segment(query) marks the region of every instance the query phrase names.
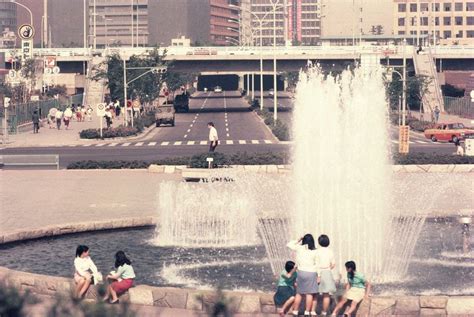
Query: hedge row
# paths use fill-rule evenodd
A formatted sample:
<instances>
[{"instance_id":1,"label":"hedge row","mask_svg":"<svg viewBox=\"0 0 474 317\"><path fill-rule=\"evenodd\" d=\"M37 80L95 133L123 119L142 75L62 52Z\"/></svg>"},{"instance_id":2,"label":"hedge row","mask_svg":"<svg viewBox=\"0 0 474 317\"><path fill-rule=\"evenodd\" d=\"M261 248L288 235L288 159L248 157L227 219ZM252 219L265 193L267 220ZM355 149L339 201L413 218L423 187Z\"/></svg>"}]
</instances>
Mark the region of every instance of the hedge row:
<instances>
[{"instance_id":1,"label":"hedge row","mask_svg":"<svg viewBox=\"0 0 474 317\"><path fill-rule=\"evenodd\" d=\"M207 168L208 164L205 158L214 157L214 167L224 167L232 165L281 165L290 163L290 156L286 153L249 153L245 152L226 155L221 153L216 152L214 153L204 153L195 155L190 157L184 157L168 158L157 160L151 162L138 160L132 161L81 161L72 163L67 166L68 169L140 169L147 168L150 164L165 165L185 165L192 168ZM415 154L402 155L396 154L393 158L393 164L402 165L415 165L438 164L442 165L449 164L474 164L474 157L422 153L413 153Z\"/></svg>"},{"instance_id":2,"label":"hedge row","mask_svg":"<svg viewBox=\"0 0 474 317\"><path fill-rule=\"evenodd\" d=\"M430 121L421 121L415 117L409 116L406 119L406 123L410 128L412 130L420 132L424 132L425 129L433 127L434 125L435 124ZM398 125L399 122L398 113L391 113L390 116L390 122L394 125Z\"/></svg>"},{"instance_id":3,"label":"hedge row","mask_svg":"<svg viewBox=\"0 0 474 317\"><path fill-rule=\"evenodd\" d=\"M68 165L66 169L134 169L147 168L150 164L165 165L185 165L192 168L207 168L208 164L206 159L209 157L215 158L213 162L215 167L223 167L231 165L264 165L269 164L280 165L289 163L289 156L285 153L270 153L272 152L250 154L246 152L242 152L233 154L226 155L218 152L210 153L205 153L197 154L190 157L184 157L166 158L149 162L140 160L130 161L93 161L91 160L74 162Z\"/></svg>"},{"instance_id":4,"label":"hedge row","mask_svg":"<svg viewBox=\"0 0 474 317\"><path fill-rule=\"evenodd\" d=\"M259 109L254 110L256 111L259 116L263 118L264 122L267 126L269 126L272 131L273 134L281 141L288 141L290 138L289 129L287 125L280 120L278 118L275 125L274 122L273 113L270 112L266 109L261 110Z\"/></svg>"},{"instance_id":5,"label":"hedge row","mask_svg":"<svg viewBox=\"0 0 474 317\"><path fill-rule=\"evenodd\" d=\"M107 129L103 129L102 138L104 139L122 137L127 137L136 135L142 132L145 128L150 126L155 123L154 112L150 111L135 119L134 122L134 127L128 126L127 127L123 126L114 127ZM100 129L87 129L80 132L80 139L100 139Z\"/></svg>"}]
</instances>

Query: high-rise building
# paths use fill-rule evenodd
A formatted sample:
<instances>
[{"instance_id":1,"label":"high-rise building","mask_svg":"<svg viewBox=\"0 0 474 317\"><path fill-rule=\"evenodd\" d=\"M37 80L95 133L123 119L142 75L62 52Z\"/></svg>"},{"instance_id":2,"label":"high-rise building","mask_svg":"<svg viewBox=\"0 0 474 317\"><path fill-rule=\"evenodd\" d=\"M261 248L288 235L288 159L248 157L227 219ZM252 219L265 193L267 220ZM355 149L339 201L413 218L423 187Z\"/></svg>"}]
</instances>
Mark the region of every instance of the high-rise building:
<instances>
[{"instance_id":1,"label":"high-rise building","mask_svg":"<svg viewBox=\"0 0 474 317\"><path fill-rule=\"evenodd\" d=\"M460 0L445 1L439 0L426 0L422 1L410 0L393 0L394 11L393 20L394 33L400 35L405 35L411 37L410 42L421 44L435 43L445 45L451 45L474 44L474 1Z\"/></svg>"},{"instance_id":2,"label":"high-rise building","mask_svg":"<svg viewBox=\"0 0 474 317\"><path fill-rule=\"evenodd\" d=\"M16 32L17 26L17 22L16 18L17 12L16 7L17 5L8 0L0 0L0 33L2 33L6 30L12 31Z\"/></svg>"},{"instance_id":3,"label":"high-rise building","mask_svg":"<svg viewBox=\"0 0 474 317\"><path fill-rule=\"evenodd\" d=\"M149 33L148 24L148 0L94 0L89 2L89 32L90 42L93 46L100 47L107 47L111 45L136 46L147 46Z\"/></svg>"},{"instance_id":4,"label":"high-rise building","mask_svg":"<svg viewBox=\"0 0 474 317\"><path fill-rule=\"evenodd\" d=\"M241 36L238 5L237 1L225 0L209 0L210 12L210 18L209 22L210 28L210 40L212 44L219 45L234 45L239 44L239 40Z\"/></svg>"},{"instance_id":5,"label":"high-rise building","mask_svg":"<svg viewBox=\"0 0 474 317\"><path fill-rule=\"evenodd\" d=\"M316 45L319 41L321 33L320 16L320 0L242 0L241 7L243 25L247 27L246 38L250 36L253 40L252 42L257 46L260 42L261 35L263 45L273 45L274 32L276 35L276 45Z\"/></svg>"}]
</instances>

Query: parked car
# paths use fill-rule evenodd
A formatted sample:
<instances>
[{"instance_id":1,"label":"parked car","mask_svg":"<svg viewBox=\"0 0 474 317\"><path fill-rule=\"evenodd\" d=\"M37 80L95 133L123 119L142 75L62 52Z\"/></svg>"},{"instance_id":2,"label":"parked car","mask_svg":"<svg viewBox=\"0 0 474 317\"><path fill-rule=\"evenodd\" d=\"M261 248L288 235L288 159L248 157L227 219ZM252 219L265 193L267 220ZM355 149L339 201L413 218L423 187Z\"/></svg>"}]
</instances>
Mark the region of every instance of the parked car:
<instances>
[{"instance_id":1,"label":"parked car","mask_svg":"<svg viewBox=\"0 0 474 317\"><path fill-rule=\"evenodd\" d=\"M217 86L214 88L214 92L217 93L222 93L223 89L221 88L223 87Z\"/></svg>"},{"instance_id":2,"label":"parked car","mask_svg":"<svg viewBox=\"0 0 474 317\"><path fill-rule=\"evenodd\" d=\"M474 133L474 129L470 129L465 127L462 123L440 123L435 125L431 128L425 129L424 134L426 138L430 139L434 142L439 141L445 141L456 142L465 138L466 135Z\"/></svg>"},{"instance_id":3,"label":"parked car","mask_svg":"<svg viewBox=\"0 0 474 317\"><path fill-rule=\"evenodd\" d=\"M164 104L166 105L161 105L157 107L156 106L155 115L155 119L156 127L158 127L163 124L169 124L172 126L176 125L175 124L175 111L173 105L168 105Z\"/></svg>"}]
</instances>

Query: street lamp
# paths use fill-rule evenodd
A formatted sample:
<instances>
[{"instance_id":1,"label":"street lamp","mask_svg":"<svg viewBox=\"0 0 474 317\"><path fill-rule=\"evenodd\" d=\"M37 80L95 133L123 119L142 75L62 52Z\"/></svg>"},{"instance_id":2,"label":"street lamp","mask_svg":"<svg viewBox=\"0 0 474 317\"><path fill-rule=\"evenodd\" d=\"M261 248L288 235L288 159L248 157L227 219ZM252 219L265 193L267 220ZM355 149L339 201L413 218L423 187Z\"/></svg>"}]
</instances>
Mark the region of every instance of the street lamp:
<instances>
[{"instance_id":1,"label":"street lamp","mask_svg":"<svg viewBox=\"0 0 474 317\"><path fill-rule=\"evenodd\" d=\"M10 0L10 2L15 4L21 7L22 7L27 10L30 16L30 24L33 28L33 15L31 10L26 6L21 3L17 2L14 0Z\"/></svg>"},{"instance_id":2,"label":"street lamp","mask_svg":"<svg viewBox=\"0 0 474 317\"><path fill-rule=\"evenodd\" d=\"M127 89L129 84L137 80L147 74L151 72L156 73L165 73L167 70L167 68L162 66L163 67L154 66L156 67L131 67L127 68L126 65L126 60L127 59L123 58L123 75L124 81L123 79L124 87L123 85L124 95L124 103L125 113L124 118L126 127L128 124L128 107L127 100L128 98L127 93L128 93ZM147 71L136 77L128 81L127 80L127 70L147 70ZM131 123L132 128L133 126L133 110L132 110ZM132 109L134 108L132 104Z\"/></svg>"}]
</instances>

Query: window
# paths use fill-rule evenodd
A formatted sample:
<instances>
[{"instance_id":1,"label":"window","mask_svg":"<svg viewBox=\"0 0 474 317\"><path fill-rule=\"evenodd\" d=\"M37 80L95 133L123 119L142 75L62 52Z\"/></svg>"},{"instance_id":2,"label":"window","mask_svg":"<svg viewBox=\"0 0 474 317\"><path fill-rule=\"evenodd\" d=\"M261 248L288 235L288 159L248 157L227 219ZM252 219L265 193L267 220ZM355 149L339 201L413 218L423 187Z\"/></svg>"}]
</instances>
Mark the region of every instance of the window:
<instances>
[{"instance_id":1,"label":"window","mask_svg":"<svg viewBox=\"0 0 474 317\"><path fill-rule=\"evenodd\" d=\"M455 5L455 11L463 11L463 3L459 2L456 2Z\"/></svg>"},{"instance_id":2,"label":"window","mask_svg":"<svg viewBox=\"0 0 474 317\"><path fill-rule=\"evenodd\" d=\"M443 31L443 37L444 39L451 38L452 36L451 31Z\"/></svg>"},{"instance_id":3,"label":"window","mask_svg":"<svg viewBox=\"0 0 474 317\"><path fill-rule=\"evenodd\" d=\"M416 3L412 3L411 5L410 3L410 12L417 12L417 5Z\"/></svg>"},{"instance_id":4,"label":"window","mask_svg":"<svg viewBox=\"0 0 474 317\"><path fill-rule=\"evenodd\" d=\"M410 24L411 26L415 26L416 24L416 17L412 17L410 20L412 21L410 21L411 23Z\"/></svg>"},{"instance_id":5,"label":"window","mask_svg":"<svg viewBox=\"0 0 474 317\"><path fill-rule=\"evenodd\" d=\"M469 25L474 25L474 17L466 17L466 24Z\"/></svg>"},{"instance_id":6,"label":"window","mask_svg":"<svg viewBox=\"0 0 474 317\"><path fill-rule=\"evenodd\" d=\"M434 3L432 9L433 11L438 12L440 11L440 4L438 3Z\"/></svg>"},{"instance_id":7,"label":"window","mask_svg":"<svg viewBox=\"0 0 474 317\"><path fill-rule=\"evenodd\" d=\"M398 31L398 35L405 35L405 31Z\"/></svg>"},{"instance_id":8,"label":"window","mask_svg":"<svg viewBox=\"0 0 474 317\"><path fill-rule=\"evenodd\" d=\"M474 2L467 2L466 5L466 11L474 11Z\"/></svg>"},{"instance_id":9,"label":"window","mask_svg":"<svg viewBox=\"0 0 474 317\"><path fill-rule=\"evenodd\" d=\"M427 26L428 24L428 17L421 17L420 20L421 25L423 26Z\"/></svg>"},{"instance_id":10,"label":"window","mask_svg":"<svg viewBox=\"0 0 474 317\"><path fill-rule=\"evenodd\" d=\"M466 32L466 37L469 38L474 38L474 31L470 30L469 30L467 31Z\"/></svg>"},{"instance_id":11,"label":"window","mask_svg":"<svg viewBox=\"0 0 474 317\"><path fill-rule=\"evenodd\" d=\"M459 26L462 25L463 25L463 17L455 17L455 25Z\"/></svg>"},{"instance_id":12,"label":"window","mask_svg":"<svg viewBox=\"0 0 474 317\"><path fill-rule=\"evenodd\" d=\"M402 3L398 4L398 12L406 12L406 5L405 3Z\"/></svg>"},{"instance_id":13,"label":"window","mask_svg":"<svg viewBox=\"0 0 474 317\"><path fill-rule=\"evenodd\" d=\"M405 26L405 18L398 18L398 26Z\"/></svg>"},{"instance_id":14,"label":"window","mask_svg":"<svg viewBox=\"0 0 474 317\"><path fill-rule=\"evenodd\" d=\"M462 38L463 36L463 31L458 31L457 35L456 33L456 38Z\"/></svg>"},{"instance_id":15,"label":"window","mask_svg":"<svg viewBox=\"0 0 474 317\"><path fill-rule=\"evenodd\" d=\"M444 6L444 11L447 12L451 11L451 3L444 3L443 8Z\"/></svg>"},{"instance_id":16,"label":"window","mask_svg":"<svg viewBox=\"0 0 474 317\"><path fill-rule=\"evenodd\" d=\"M443 17L443 23L446 27L447 26L451 25L451 17Z\"/></svg>"},{"instance_id":17,"label":"window","mask_svg":"<svg viewBox=\"0 0 474 317\"><path fill-rule=\"evenodd\" d=\"M435 25L438 26L441 24L438 22L440 22L439 17L435 17Z\"/></svg>"},{"instance_id":18,"label":"window","mask_svg":"<svg viewBox=\"0 0 474 317\"><path fill-rule=\"evenodd\" d=\"M421 3L420 6L420 11L423 12L429 11L428 10L428 8L429 4L427 3Z\"/></svg>"}]
</instances>

